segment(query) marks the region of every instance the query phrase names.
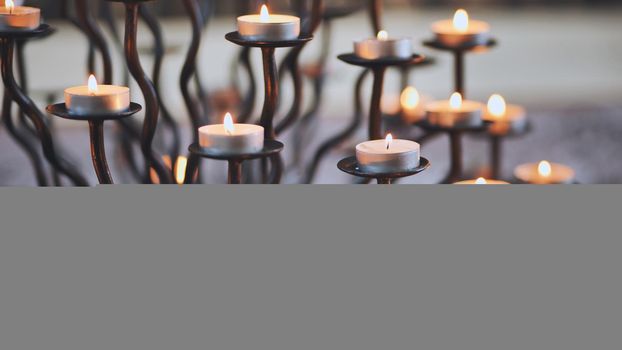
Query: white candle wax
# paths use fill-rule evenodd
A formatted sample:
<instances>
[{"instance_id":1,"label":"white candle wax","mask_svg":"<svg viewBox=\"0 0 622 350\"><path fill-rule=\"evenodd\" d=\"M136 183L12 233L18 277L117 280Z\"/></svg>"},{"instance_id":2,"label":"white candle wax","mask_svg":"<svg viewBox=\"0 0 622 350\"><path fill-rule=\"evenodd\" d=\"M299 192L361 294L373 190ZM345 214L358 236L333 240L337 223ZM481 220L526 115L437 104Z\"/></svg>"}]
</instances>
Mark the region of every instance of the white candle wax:
<instances>
[{"instance_id":1,"label":"white candle wax","mask_svg":"<svg viewBox=\"0 0 622 350\"><path fill-rule=\"evenodd\" d=\"M360 57L365 59L372 60L384 58L396 58L407 59L413 57L413 44L411 38L390 38L387 32L381 30L376 38L367 39L355 42L354 45L355 54Z\"/></svg>"},{"instance_id":2,"label":"white candle wax","mask_svg":"<svg viewBox=\"0 0 622 350\"><path fill-rule=\"evenodd\" d=\"M356 146L356 154L357 160L361 168L367 171L379 173L399 172L411 170L417 168L420 164L420 145L416 142L405 140L376 140L362 143Z\"/></svg>"},{"instance_id":3,"label":"white candle wax","mask_svg":"<svg viewBox=\"0 0 622 350\"><path fill-rule=\"evenodd\" d=\"M260 126L247 124L233 124L230 114L226 115L224 124L212 125L204 126L199 129L200 142L200 146L215 152L226 154L249 153L253 153L261 151L264 147L264 128Z\"/></svg>"},{"instance_id":4,"label":"white candle wax","mask_svg":"<svg viewBox=\"0 0 622 350\"><path fill-rule=\"evenodd\" d=\"M94 77L92 75L89 79L89 85L73 87L66 89L64 93L66 106L70 113L79 115L117 113L127 111L130 106L130 89L127 87L108 85L98 85Z\"/></svg>"},{"instance_id":5,"label":"white candle wax","mask_svg":"<svg viewBox=\"0 0 622 350\"><path fill-rule=\"evenodd\" d=\"M542 185L569 184L573 183L575 179L575 171L571 168L565 165L543 161L538 164L535 163L531 164L524 164L517 167L515 171L515 177L522 182L527 184Z\"/></svg>"},{"instance_id":6,"label":"white candle wax","mask_svg":"<svg viewBox=\"0 0 622 350\"><path fill-rule=\"evenodd\" d=\"M31 7L17 6L12 6L12 8L8 6L11 3L5 3L5 6L0 8L0 30L6 30L11 29L24 30L35 29L40 26L40 9Z\"/></svg>"},{"instance_id":7,"label":"white candle wax","mask_svg":"<svg viewBox=\"0 0 622 350\"><path fill-rule=\"evenodd\" d=\"M444 127L476 127L481 126L483 122L482 117L484 105L478 102L465 100L463 101L461 96L456 92L450 100L431 102L426 107L428 123Z\"/></svg>"},{"instance_id":8,"label":"white candle wax","mask_svg":"<svg viewBox=\"0 0 622 350\"><path fill-rule=\"evenodd\" d=\"M521 133L527 128L528 120L527 122L526 111L523 107L516 105L507 105L502 96L498 95L493 95L490 99L487 107L483 116L484 120L492 123L489 129L492 134L499 135L505 135L512 132Z\"/></svg>"},{"instance_id":9,"label":"white candle wax","mask_svg":"<svg viewBox=\"0 0 622 350\"><path fill-rule=\"evenodd\" d=\"M274 14L269 14L266 6L264 5L259 15L247 15L238 17L237 22L238 32L244 39L255 41L284 41L297 39L300 35L300 18L294 16Z\"/></svg>"},{"instance_id":10,"label":"white candle wax","mask_svg":"<svg viewBox=\"0 0 622 350\"><path fill-rule=\"evenodd\" d=\"M439 21L433 24L432 29L436 36L436 40L448 46L458 46L471 44L474 45L485 45L490 38L490 26L488 23L481 21L470 20L466 11L462 10L458 10L455 15L453 20L447 20Z\"/></svg>"}]
</instances>

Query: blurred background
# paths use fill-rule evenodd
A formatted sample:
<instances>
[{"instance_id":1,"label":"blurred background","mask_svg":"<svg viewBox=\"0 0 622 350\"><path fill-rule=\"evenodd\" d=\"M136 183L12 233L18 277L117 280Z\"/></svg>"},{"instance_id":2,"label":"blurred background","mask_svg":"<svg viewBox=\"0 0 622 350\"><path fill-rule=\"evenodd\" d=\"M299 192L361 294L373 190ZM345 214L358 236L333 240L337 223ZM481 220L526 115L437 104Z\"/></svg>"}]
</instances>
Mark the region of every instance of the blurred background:
<instances>
[{"instance_id":1,"label":"blurred background","mask_svg":"<svg viewBox=\"0 0 622 350\"><path fill-rule=\"evenodd\" d=\"M510 140L506 143L503 170L505 177L511 177L515 165L545 159L570 165L577 171L579 183L622 183L622 165L618 160L622 149L622 6L619 0L518 0L428 1L386 0L384 16L385 29L393 35L412 37L417 44L417 50L436 59L436 64L413 72L408 80L421 94L444 100L452 93L452 56L424 48L420 43L431 37L430 25L438 20L451 18L456 8L466 8L474 19L485 20L491 24L500 45L489 53L468 56L466 82L469 98L484 101L493 93L501 93L511 103L525 105L534 124L534 131L523 138ZM62 101L64 88L84 84L88 75L87 68L88 41L67 18L72 16L72 1L25 1L42 9L45 20L58 30L51 37L27 44L25 54L30 93L42 110L47 103ZM337 54L352 52L352 40L373 35L367 12L363 9L349 16L332 21L328 73L314 133L303 144L302 155L295 156L289 148L286 153L289 172L285 182L296 183L316 146L344 127L353 113L352 96L359 69L345 64L336 59ZM213 8L203 34L199 59L200 80L212 97L230 87L232 79L231 67L240 49L223 39L226 33L235 30L235 16L259 7L260 1L212 1ZM163 69L161 84L168 108L183 127L187 141L189 136L188 116L179 88L179 76L190 40L191 27L181 1L154 1L147 3L160 20L167 49ZM28 160L0 126L0 184L33 186L35 182ZM87 126L81 124L54 120L56 137L73 160L95 181L90 161ZM336 170L336 162L346 155L350 155L355 144L365 138L364 126L357 136L328 156L319 168L315 183L349 183L352 179ZM440 137L425 145L423 152L435 164L430 172L406 183L434 183L442 178L449 166L447 139ZM467 171L475 174L488 165L488 143L474 137L465 142ZM385 87L385 108L390 109L398 100L401 89L399 72L389 72ZM141 22L139 38L143 62L148 72L153 63L152 38ZM121 84L125 77L125 64L119 47L114 45L113 32L103 26L114 50L115 83ZM118 148L112 140L108 144L113 174L121 183L132 183L121 164L113 160ZM320 53L320 41L315 39L303 52L303 66L312 66ZM252 58L259 85L254 116L259 116L262 98L259 52L253 52ZM280 12L297 13L296 1L269 1L270 6ZM123 34L123 5L112 2L110 7L119 32ZM223 182L223 164L208 164L211 182ZM287 108L292 91L286 81L283 91L283 109ZM329 1L330 6L357 5L360 1ZM140 92L132 81L133 99L142 103ZM92 1L94 12L102 16L100 1ZM364 91L366 110L370 92L369 81ZM215 122L222 117L219 110L208 117ZM297 135L289 132L280 137L286 142ZM306 98L305 110L312 109L310 98ZM307 94L312 86L307 82ZM280 59L287 52L279 52Z\"/></svg>"}]
</instances>

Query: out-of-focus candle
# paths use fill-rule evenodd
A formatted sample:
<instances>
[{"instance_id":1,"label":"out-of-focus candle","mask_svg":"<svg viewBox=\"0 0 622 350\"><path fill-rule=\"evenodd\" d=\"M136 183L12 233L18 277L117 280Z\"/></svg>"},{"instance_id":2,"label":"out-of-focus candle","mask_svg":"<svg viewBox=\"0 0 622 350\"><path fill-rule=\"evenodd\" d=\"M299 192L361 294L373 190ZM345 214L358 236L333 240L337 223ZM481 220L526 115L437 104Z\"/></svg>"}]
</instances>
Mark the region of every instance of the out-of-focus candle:
<instances>
[{"instance_id":1,"label":"out-of-focus candle","mask_svg":"<svg viewBox=\"0 0 622 350\"><path fill-rule=\"evenodd\" d=\"M90 75L87 86L79 86L66 89L64 93L66 106L70 113L77 115L103 114L110 113L118 113L128 110L130 106L130 89L127 87L108 85L99 85L94 75Z\"/></svg>"},{"instance_id":2,"label":"out-of-focus candle","mask_svg":"<svg viewBox=\"0 0 622 350\"><path fill-rule=\"evenodd\" d=\"M6 0L0 10L0 30L29 30L38 28L40 25L40 9L32 7L16 6L13 0Z\"/></svg>"},{"instance_id":3,"label":"out-of-focus candle","mask_svg":"<svg viewBox=\"0 0 622 350\"><path fill-rule=\"evenodd\" d=\"M415 123L425 118L426 113L425 106L425 98L418 92L416 88L409 86L403 90L400 98L400 102L402 110L402 116L405 122L410 123Z\"/></svg>"},{"instance_id":4,"label":"out-of-focus candle","mask_svg":"<svg viewBox=\"0 0 622 350\"><path fill-rule=\"evenodd\" d=\"M480 177L480 178L473 180L469 180L457 182L454 184L459 185L509 185L509 183L504 181L486 179Z\"/></svg>"},{"instance_id":5,"label":"out-of-focus candle","mask_svg":"<svg viewBox=\"0 0 622 350\"><path fill-rule=\"evenodd\" d=\"M354 43L355 54L362 58L372 60L383 58L398 58L407 59L413 57L413 44L411 38L391 38L387 32L383 30L378 33L376 38L365 39Z\"/></svg>"},{"instance_id":6,"label":"out-of-focus candle","mask_svg":"<svg viewBox=\"0 0 622 350\"><path fill-rule=\"evenodd\" d=\"M515 177L523 183L539 185L570 184L574 182L575 178L575 171L571 168L565 165L555 163L551 163L547 161L542 161L537 164L523 164L516 168L515 173Z\"/></svg>"},{"instance_id":7,"label":"out-of-focus candle","mask_svg":"<svg viewBox=\"0 0 622 350\"><path fill-rule=\"evenodd\" d=\"M263 5L259 15L247 15L238 17L237 22L239 35L248 40L259 41L277 41L296 40L300 35L301 27L300 22L300 18L295 16L275 14L270 14L267 6Z\"/></svg>"},{"instance_id":8,"label":"out-of-focus candle","mask_svg":"<svg viewBox=\"0 0 622 350\"><path fill-rule=\"evenodd\" d=\"M463 100L460 93L454 93L449 100L432 102L426 106L427 117L430 124L446 127L475 127L483 125L482 115L484 107L481 103L473 101Z\"/></svg>"},{"instance_id":9,"label":"out-of-focus candle","mask_svg":"<svg viewBox=\"0 0 622 350\"><path fill-rule=\"evenodd\" d=\"M357 145L356 150L357 161L362 168L367 171L379 173L400 172L415 169L420 165L420 145L414 141L394 139L390 133L385 140L378 140L365 142Z\"/></svg>"},{"instance_id":10,"label":"out-of-focus candle","mask_svg":"<svg viewBox=\"0 0 622 350\"><path fill-rule=\"evenodd\" d=\"M231 114L227 113L223 124L203 126L199 130L200 142L200 146L215 152L226 154L249 153L253 153L261 151L264 146L264 128L260 126L248 124L234 124Z\"/></svg>"},{"instance_id":11,"label":"out-of-focus candle","mask_svg":"<svg viewBox=\"0 0 622 350\"><path fill-rule=\"evenodd\" d=\"M507 105L506 101L501 95L495 94L490 97L487 108L484 114L484 120L491 122L492 124L489 129L492 134L504 135L511 132L522 133L527 127L526 111L523 107L516 105Z\"/></svg>"},{"instance_id":12,"label":"out-of-focus candle","mask_svg":"<svg viewBox=\"0 0 622 350\"><path fill-rule=\"evenodd\" d=\"M487 22L471 20L467 12L463 9L458 9L455 14L453 20L445 20L434 23L432 29L436 36L437 41L449 46L456 46L472 44L475 45L484 45L490 38L490 26Z\"/></svg>"}]
</instances>

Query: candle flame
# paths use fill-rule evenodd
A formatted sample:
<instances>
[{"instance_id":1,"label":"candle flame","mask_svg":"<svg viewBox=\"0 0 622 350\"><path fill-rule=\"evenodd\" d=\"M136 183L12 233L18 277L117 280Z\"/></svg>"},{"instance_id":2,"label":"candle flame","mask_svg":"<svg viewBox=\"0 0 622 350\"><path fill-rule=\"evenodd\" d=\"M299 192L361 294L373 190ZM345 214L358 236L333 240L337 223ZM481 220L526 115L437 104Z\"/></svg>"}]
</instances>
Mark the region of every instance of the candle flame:
<instances>
[{"instance_id":1,"label":"candle flame","mask_svg":"<svg viewBox=\"0 0 622 350\"><path fill-rule=\"evenodd\" d=\"M177 159L175 166L176 182L180 185L184 184L185 181L187 165L188 161L187 157L183 156L179 156Z\"/></svg>"},{"instance_id":2,"label":"candle flame","mask_svg":"<svg viewBox=\"0 0 622 350\"><path fill-rule=\"evenodd\" d=\"M377 39L381 41L387 41L389 37L388 31L382 30L377 34Z\"/></svg>"},{"instance_id":3,"label":"candle flame","mask_svg":"<svg viewBox=\"0 0 622 350\"><path fill-rule=\"evenodd\" d=\"M457 92L453 94L452 95L450 99L450 105L451 109L456 110L460 109L462 107L463 101L462 95L459 93Z\"/></svg>"},{"instance_id":4,"label":"candle flame","mask_svg":"<svg viewBox=\"0 0 622 350\"><path fill-rule=\"evenodd\" d=\"M388 134L385 141L387 151L388 150L389 150L393 142L393 138L392 134Z\"/></svg>"},{"instance_id":5,"label":"candle flame","mask_svg":"<svg viewBox=\"0 0 622 350\"><path fill-rule=\"evenodd\" d=\"M547 178L551 176L552 174L552 166L550 162L546 161L541 161L538 166L538 173L543 177Z\"/></svg>"},{"instance_id":6,"label":"candle flame","mask_svg":"<svg viewBox=\"0 0 622 350\"><path fill-rule=\"evenodd\" d=\"M224 127L227 133L232 134L235 132L235 128L232 116L229 112L225 115L224 122Z\"/></svg>"},{"instance_id":7,"label":"candle flame","mask_svg":"<svg viewBox=\"0 0 622 350\"><path fill-rule=\"evenodd\" d=\"M88 90L91 95L95 95L98 91L98 84L97 80L95 76L91 74L89 77L88 82Z\"/></svg>"},{"instance_id":8,"label":"candle flame","mask_svg":"<svg viewBox=\"0 0 622 350\"><path fill-rule=\"evenodd\" d=\"M462 9L458 9L455 14L453 21L453 25L456 30L460 32L465 32L468 30L469 26L469 16L466 10Z\"/></svg>"},{"instance_id":9,"label":"candle flame","mask_svg":"<svg viewBox=\"0 0 622 350\"><path fill-rule=\"evenodd\" d=\"M267 6L265 4L261 6L260 17L261 22L268 22L270 18L270 14Z\"/></svg>"},{"instance_id":10,"label":"candle flame","mask_svg":"<svg viewBox=\"0 0 622 350\"><path fill-rule=\"evenodd\" d=\"M487 185L488 183L486 179L482 177L478 178L475 182L476 185Z\"/></svg>"},{"instance_id":11,"label":"candle flame","mask_svg":"<svg viewBox=\"0 0 622 350\"><path fill-rule=\"evenodd\" d=\"M5 6L9 11L10 14L12 14L15 6L13 1L11 0L5 0Z\"/></svg>"},{"instance_id":12,"label":"candle flame","mask_svg":"<svg viewBox=\"0 0 622 350\"><path fill-rule=\"evenodd\" d=\"M400 101L403 109L409 109L411 110L417 108L421 100L419 92L414 87L410 86L405 88L401 95Z\"/></svg>"},{"instance_id":13,"label":"candle flame","mask_svg":"<svg viewBox=\"0 0 622 350\"><path fill-rule=\"evenodd\" d=\"M507 109L507 105L505 100L501 95L495 94L490 97L488 104L488 110L491 115L495 117L500 118L504 117L506 114Z\"/></svg>"}]
</instances>

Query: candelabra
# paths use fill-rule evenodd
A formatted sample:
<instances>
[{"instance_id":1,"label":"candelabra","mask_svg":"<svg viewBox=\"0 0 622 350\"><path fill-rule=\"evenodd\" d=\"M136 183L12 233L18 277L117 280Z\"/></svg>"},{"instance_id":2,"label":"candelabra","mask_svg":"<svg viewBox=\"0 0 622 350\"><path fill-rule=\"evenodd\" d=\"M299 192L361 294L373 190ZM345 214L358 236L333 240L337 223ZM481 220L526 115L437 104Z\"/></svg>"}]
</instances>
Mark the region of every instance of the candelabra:
<instances>
[{"instance_id":1,"label":"candelabra","mask_svg":"<svg viewBox=\"0 0 622 350\"><path fill-rule=\"evenodd\" d=\"M349 157L342 160L338 163L338 168L342 171L351 175L365 179L365 180L376 179L378 184L385 184L389 185L394 183L395 180L402 178L410 177L418 174L428 169L431 165L429 161L425 158L421 158L419 166L413 169L407 169L397 172L376 172L367 170L360 166L356 157Z\"/></svg>"}]
</instances>

